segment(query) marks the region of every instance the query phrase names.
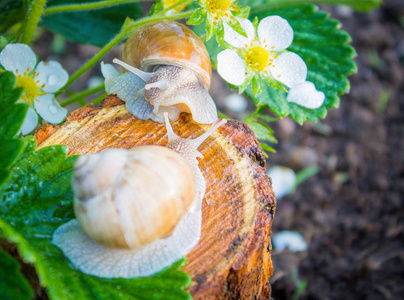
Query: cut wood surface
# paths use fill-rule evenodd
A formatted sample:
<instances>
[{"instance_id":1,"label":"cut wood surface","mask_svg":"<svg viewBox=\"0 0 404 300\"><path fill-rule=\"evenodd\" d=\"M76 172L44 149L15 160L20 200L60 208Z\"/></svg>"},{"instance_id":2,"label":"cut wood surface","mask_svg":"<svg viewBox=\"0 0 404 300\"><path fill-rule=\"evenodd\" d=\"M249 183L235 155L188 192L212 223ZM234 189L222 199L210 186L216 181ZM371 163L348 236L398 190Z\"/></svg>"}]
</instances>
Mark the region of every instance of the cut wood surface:
<instances>
[{"instance_id":1,"label":"cut wood surface","mask_svg":"<svg viewBox=\"0 0 404 300\"><path fill-rule=\"evenodd\" d=\"M271 246L270 241L271 225L275 208L275 198L265 168L265 161L262 150L252 131L245 124L231 120L221 127L199 147L199 151L203 154L204 158L199 160L199 165L208 185L203 204L202 236L198 246L187 256L188 264L183 269L192 276L193 282L189 290L195 299L270 299L270 287L268 281L273 272L270 254ZM41 128L36 134L38 148L58 144L68 145L70 155L92 153L108 148L122 148L129 149L137 146L154 144L163 146L167 144L166 126L149 120L145 121L137 119L128 112L122 102L116 97L109 95L98 109L91 105L75 110L62 126L50 125ZM195 138L205 132L211 126L194 123L189 114L182 113L178 121L171 122L175 133L184 138L190 137Z\"/></svg>"}]
</instances>

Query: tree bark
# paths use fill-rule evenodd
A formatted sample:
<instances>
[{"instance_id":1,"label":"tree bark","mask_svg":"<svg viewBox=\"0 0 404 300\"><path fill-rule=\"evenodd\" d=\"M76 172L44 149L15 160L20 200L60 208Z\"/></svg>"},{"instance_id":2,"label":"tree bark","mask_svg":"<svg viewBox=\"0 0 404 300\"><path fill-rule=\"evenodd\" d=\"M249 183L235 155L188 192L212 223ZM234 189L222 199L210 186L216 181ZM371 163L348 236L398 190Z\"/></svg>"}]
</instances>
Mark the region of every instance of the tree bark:
<instances>
[{"instance_id":1,"label":"tree bark","mask_svg":"<svg viewBox=\"0 0 404 300\"><path fill-rule=\"evenodd\" d=\"M187 256L188 264L183 269L192 276L193 282L189 290L195 299L270 299L270 286L268 281L273 272L270 255L271 247L270 238L272 221L275 209L275 198L265 168L265 161L262 150L251 129L246 125L237 121L231 120L221 127L199 147L199 151L203 154L204 158L199 160L199 165L208 185L203 204L202 236L198 246ZM41 128L36 135L39 148L56 144L63 144L69 146L69 155L91 153L107 148L122 148L129 149L136 146L150 144L167 145L166 125L149 121L138 120L125 109L122 101L113 96L108 96L103 102L100 109L90 105L74 111L62 126L50 125ZM183 138L199 136L211 126L194 123L190 115L183 113L178 120L172 123L174 132Z\"/></svg>"}]
</instances>

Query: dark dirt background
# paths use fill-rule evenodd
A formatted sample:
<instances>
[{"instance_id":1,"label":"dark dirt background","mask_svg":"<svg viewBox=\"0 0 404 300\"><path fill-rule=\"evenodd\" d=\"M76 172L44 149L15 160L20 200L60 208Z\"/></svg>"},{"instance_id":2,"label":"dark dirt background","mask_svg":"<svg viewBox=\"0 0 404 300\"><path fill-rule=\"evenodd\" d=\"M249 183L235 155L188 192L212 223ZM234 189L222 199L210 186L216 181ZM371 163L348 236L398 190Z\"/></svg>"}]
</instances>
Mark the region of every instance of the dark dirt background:
<instances>
[{"instance_id":1,"label":"dark dirt background","mask_svg":"<svg viewBox=\"0 0 404 300\"><path fill-rule=\"evenodd\" d=\"M351 93L342 97L340 109L329 112L327 118L316 124L308 123L301 127L287 118L273 125L279 144L275 146L277 153L269 155L268 165L285 165L298 171L309 165L319 164L320 172L299 186L294 194L287 196L279 201L273 226L273 234L283 230L294 230L300 232L308 243L308 250L300 253L273 252L274 274L271 280L274 299L292 299L296 286L291 274L297 270L299 280L308 282L299 299L404 299L404 212L403 208L404 176L404 0L385 0L385 4L379 9L366 14L357 13L349 10L327 6L323 7L343 23L342 28L350 33L357 52L358 73L351 77ZM34 48L40 59L57 59L71 75L86 60L97 52L97 47L77 45L69 42L55 57L49 56L58 47L52 34L46 33L34 43ZM229 92L222 80L213 80L211 93L221 110L228 114L223 105L224 96ZM79 91L85 89L89 79L94 80L101 79L99 69L95 67L71 87ZM103 59L109 63L113 57L120 57L120 51L118 47Z\"/></svg>"},{"instance_id":2,"label":"dark dirt background","mask_svg":"<svg viewBox=\"0 0 404 300\"><path fill-rule=\"evenodd\" d=\"M318 163L321 171L298 187L296 193L279 200L273 226L273 234L282 230L295 230L301 233L308 243L308 251L301 253L273 253L275 275L271 278L274 299L291 299L295 288L291 275L292 269L297 269L300 280L307 281L307 286L299 299L404 299L404 212L403 208L404 184L404 1L386 1L382 8L367 14L351 13L337 9L326 9L343 24L342 28L350 33L357 52L358 73L351 77L351 93L342 97L340 109L332 111L320 125L306 124L300 127L287 119L282 120L274 128L278 138L277 153L270 155L269 164L279 164L291 167L297 171L310 164ZM382 104L388 98L387 106ZM320 132L328 132L327 136Z\"/></svg>"}]
</instances>

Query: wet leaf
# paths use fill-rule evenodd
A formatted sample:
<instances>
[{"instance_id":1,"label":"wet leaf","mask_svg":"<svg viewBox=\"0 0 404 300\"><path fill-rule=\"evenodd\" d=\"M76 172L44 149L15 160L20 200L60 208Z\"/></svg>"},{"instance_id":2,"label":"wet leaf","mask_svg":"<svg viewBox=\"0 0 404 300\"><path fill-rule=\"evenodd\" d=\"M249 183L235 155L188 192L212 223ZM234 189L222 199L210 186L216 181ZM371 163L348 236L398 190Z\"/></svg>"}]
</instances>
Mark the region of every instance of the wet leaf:
<instances>
[{"instance_id":1,"label":"wet leaf","mask_svg":"<svg viewBox=\"0 0 404 300\"><path fill-rule=\"evenodd\" d=\"M140 18L143 14L141 6L136 3L132 3L111 7L107 7L102 9L52 14L43 17L40 24L51 30L60 34L70 40L83 44L89 44L98 46L102 46L109 42L120 30L122 25L127 17L134 19ZM65 4L74 4L96 2L96 0L71 0L67 3L62 0L51 0L47 2L47 7Z\"/></svg>"}]
</instances>

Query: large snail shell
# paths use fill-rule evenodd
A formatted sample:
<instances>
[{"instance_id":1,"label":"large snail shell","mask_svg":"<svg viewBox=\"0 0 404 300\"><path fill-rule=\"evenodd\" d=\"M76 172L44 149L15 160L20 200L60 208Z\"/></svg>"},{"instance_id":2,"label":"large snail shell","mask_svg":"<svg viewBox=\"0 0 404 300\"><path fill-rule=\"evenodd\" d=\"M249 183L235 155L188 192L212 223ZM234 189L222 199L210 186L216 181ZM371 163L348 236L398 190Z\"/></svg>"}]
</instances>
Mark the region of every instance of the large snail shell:
<instances>
[{"instance_id":1,"label":"large snail shell","mask_svg":"<svg viewBox=\"0 0 404 300\"><path fill-rule=\"evenodd\" d=\"M151 72L156 65L173 65L187 68L195 72L195 73L207 91L210 87L211 75L211 67L210 58L205 46L201 39L190 29L184 25L170 20L165 20L151 23L141 27L129 38L125 45L122 56L122 60L126 63L142 70Z\"/></svg>"},{"instance_id":2,"label":"large snail shell","mask_svg":"<svg viewBox=\"0 0 404 300\"><path fill-rule=\"evenodd\" d=\"M76 163L73 178L73 186L75 195L74 206L76 216L82 228L91 238L104 246L118 248L134 248L146 245L157 239L164 238L170 235L181 218L188 210L196 198L195 180L191 168L185 160L174 151L164 147L156 146L140 146L129 151L121 149L109 149L98 153L80 157Z\"/></svg>"}]
</instances>

